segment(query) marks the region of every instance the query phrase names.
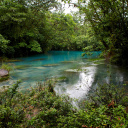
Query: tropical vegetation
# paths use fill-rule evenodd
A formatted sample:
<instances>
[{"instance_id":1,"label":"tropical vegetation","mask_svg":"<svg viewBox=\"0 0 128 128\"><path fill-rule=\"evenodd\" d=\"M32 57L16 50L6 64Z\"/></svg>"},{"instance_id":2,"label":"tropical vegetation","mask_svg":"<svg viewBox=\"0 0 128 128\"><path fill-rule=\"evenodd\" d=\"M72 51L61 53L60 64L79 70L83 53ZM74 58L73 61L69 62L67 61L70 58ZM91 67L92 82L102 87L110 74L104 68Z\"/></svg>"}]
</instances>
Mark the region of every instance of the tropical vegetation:
<instances>
[{"instance_id":1,"label":"tropical vegetation","mask_svg":"<svg viewBox=\"0 0 128 128\"><path fill-rule=\"evenodd\" d=\"M76 3L71 3L71 0L62 0L79 8L79 12L68 14L64 13L59 2L55 0L1 0L0 3L0 60L5 61L9 61L5 57L9 58L22 57L40 53L44 53L51 50L81 50L85 51L85 54L89 54L88 51L102 51L102 56L110 62L121 65L128 65L128 35L128 0L80 0ZM89 128L128 128L128 95L123 86L119 87L115 85L109 84L100 85L96 90L91 89L85 101L77 102L79 107L75 108L71 103L75 101L67 96L58 96L54 91L54 82L50 80L45 84L38 83L36 87L26 91L27 92L22 92L20 88L20 82L18 81L13 85L9 87L4 86L0 88L0 128L15 128L19 127L30 128L51 128L49 127L58 128L78 128L82 127ZM1 68L10 71L11 67L3 63ZM54 9L57 11L50 11Z\"/></svg>"},{"instance_id":2,"label":"tropical vegetation","mask_svg":"<svg viewBox=\"0 0 128 128\"><path fill-rule=\"evenodd\" d=\"M128 38L127 34L128 30L128 16L127 18L128 13L127 9L128 5L128 1L126 0L109 0L105 1L101 0L97 1L98 0L91 0L87 1L83 0L78 0L77 6L78 6L82 14L85 14L84 20L88 23L89 23L93 31L94 35L97 39L99 41L103 44L104 56L108 59L117 64L121 64L126 65L128 62L127 56L128 44Z\"/></svg>"},{"instance_id":3,"label":"tropical vegetation","mask_svg":"<svg viewBox=\"0 0 128 128\"><path fill-rule=\"evenodd\" d=\"M0 93L0 127L3 128L21 127L28 128L26 127L33 128L38 128L43 127L50 128L50 127L54 128L58 127L59 128L65 127L74 128L86 127L87 128L109 128L107 127L116 128L126 128L128 125L128 113L126 113L127 109L128 97L124 91L124 90L118 88L115 90L113 90L113 86L115 89L115 86L105 84L104 86L100 86L92 93L94 94L95 92L95 98L90 95L88 95L88 99L85 100L80 103L79 104L80 109L73 107L72 104L73 99L69 99L69 97L67 96L58 96L54 91L54 83L50 79L45 85L41 83L38 83L36 87L26 91L26 92L23 93L17 89L20 85L20 81L19 81L10 87L5 87L1 88Z\"/></svg>"}]
</instances>

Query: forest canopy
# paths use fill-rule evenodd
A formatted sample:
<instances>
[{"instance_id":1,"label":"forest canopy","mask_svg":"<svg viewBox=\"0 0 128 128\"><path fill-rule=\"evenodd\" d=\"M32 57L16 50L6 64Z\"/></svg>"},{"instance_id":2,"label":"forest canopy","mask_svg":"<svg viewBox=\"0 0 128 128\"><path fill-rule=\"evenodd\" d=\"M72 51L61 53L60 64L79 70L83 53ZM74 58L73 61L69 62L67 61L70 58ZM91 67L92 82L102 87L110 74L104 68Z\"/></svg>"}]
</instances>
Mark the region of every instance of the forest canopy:
<instances>
[{"instance_id":1,"label":"forest canopy","mask_svg":"<svg viewBox=\"0 0 128 128\"><path fill-rule=\"evenodd\" d=\"M85 14L85 22L89 22L94 32L96 38L103 44L106 58L111 58L111 61L115 62L119 64L127 64L128 62L127 55L128 57L128 51L127 53L128 47L128 10L127 12L128 5L128 1L126 0L109 0L105 1L101 0L91 0L87 1L83 0L78 0L77 6L78 6L81 12L81 13Z\"/></svg>"},{"instance_id":2,"label":"forest canopy","mask_svg":"<svg viewBox=\"0 0 128 128\"><path fill-rule=\"evenodd\" d=\"M61 7L61 3L55 0L33 0L35 1L29 0L2 0L0 3L0 54L3 56L14 57L19 56L23 56L38 53L42 53L46 52L50 50L83 50L87 51L102 50L105 58L110 60L118 64L128 64L128 58L127 60L128 52L127 53L128 46L128 35L127 37L128 31L128 10L127 12L128 2L125 0L110 0L106 1L98 0L100 1L95 0L91 0L87 1L83 0L80 0L76 3L72 3L70 0L65 0L66 3L68 1L69 5L73 4L74 6L79 8L79 12L74 13L70 14L65 14ZM54 8L59 11L50 11Z\"/></svg>"},{"instance_id":3,"label":"forest canopy","mask_svg":"<svg viewBox=\"0 0 128 128\"><path fill-rule=\"evenodd\" d=\"M55 12L51 12L52 7L53 8L60 8L60 3L59 3L54 0L51 1L47 0L34 1L14 0L4 0L0 2L0 54L6 56L10 57L23 56L32 54L37 53L42 53L46 52L50 50L80 50L88 44L85 40L85 31L83 27L79 22L78 16L74 14L74 17L70 14L64 14L63 11Z\"/></svg>"}]
</instances>

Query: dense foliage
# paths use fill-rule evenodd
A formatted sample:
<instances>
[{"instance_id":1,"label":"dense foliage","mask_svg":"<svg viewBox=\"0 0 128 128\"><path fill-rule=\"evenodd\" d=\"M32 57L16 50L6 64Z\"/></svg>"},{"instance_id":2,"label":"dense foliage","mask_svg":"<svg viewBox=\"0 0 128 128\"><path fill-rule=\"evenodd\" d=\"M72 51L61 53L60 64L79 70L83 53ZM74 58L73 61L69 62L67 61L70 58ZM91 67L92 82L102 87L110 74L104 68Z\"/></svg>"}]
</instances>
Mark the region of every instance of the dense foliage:
<instances>
[{"instance_id":1,"label":"dense foliage","mask_svg":"<svg viewBox=\"0 0 128 128\"><path fill-rule=\"evenodd\" d=\"M22 0L18 1L12 0L4 0L0 2L0 42L1 44L0 49L0 53L3 54L10 55L11 57L15 55L24 56L25 54L29 54L30 50L32 52L41 52L43 49L44 48L40 46L42 45L45 47L46 43L45 34L46 33L45 26L45 8L40 5L42 4L37 4L35 1L34 4L28 3ZM45 0L44 3L46 2Z\"/></svg>"},{"instance_id":2,"label":"dense foliage","mask_svg":"<svg viewBox=\"0 0 128 128\"><path fill-rule=\"evenodd\" d=\"M65 14L62 12L51 12L50 9L60 7L60 4L55 1L56 0L51 1L47 0L39 1L33 1L35 2L30 1L18 0L20 1L12 0L4 0L0 2L0 54L5 56L12 57L20 56L24 56L36 53L45 52L51 50L81 50L84 48L83 47L87 46L87 38L85 38L86 30L86 29L83 25L79 23L77 16L73 16L69 14Z\"/></svg>"},{"instance_id":3,"label":"dense foliage","mask_svg":"<svg viewBox=\"0 0 128 128\"><path fill-rule=\"evenodd\" d=\"M79 110L73 107L71 103L72 103L72 100L67 96L57 96L53 89L53 83L55 82L49 81L47 82L48 86L45 86L39 82L37 87L27 91L26 94L19 91L18 92L19 80L17 83L10 87L9 88L5 87L1 88L0 93L0 127L5 128L25 127L34 128L38 128L42 127L51 128L49 127L56 128L68 127L71 128L81 128L79 127L94 128L98 127L101 128L109 128L107 127L116 128L126 128L128 125L128 115L126 112L126 106L120 102L116 102L115 96L116 94L114 90L107 90L106 92L106 88L110 87L112 85L106 85L102 86L98 89L97 94L102 93L102 95L98 98L96 99L103 99L103 96L107 96L107 94L109 94L113 95L112 97L108 95L108 100L102 104L96 105L94 101L82 101L80 105L80 106L84 107ZM128 96L124 95L126 96L121 98L127 103L128 97ZM119 96L123 95L121 94L119 93Z\"/></svg>"},{"instance_id":4,"label":"dense foliage","mask_svg":"<svg viewBox=\"0 0 128 128\"><path fill-rule=\"evenodd\" d=\"M128 26L127 19L127 6L128 4L126 0L117 0L113 1L111 0L105 1L89 0L91 1L79 0L77 4L73 3L75 7L79 7L79 13L72 13L72 15L68 14L64 14L61 8L60 3L54 0L50 1L46 0L37 1L39 0L32 1L18 0L2 0L0 3L0 54L3 56L15 57L16 56L23 56L33 54L39 52L45 52L51 50L83 50L87 51L98 50L104 50L104 56L117 64L128 64L127 55L128 57L127 50L128 49L127 42L127 31ZM52 12L49 10L53 8L59 8L61 11ZM71 0L61 0L64 1L69 1L69 4Z\"/></svg>"},{"instance_id":5,"label":"dense foliage","mask_svg":"<svg viewBox=\"0 0 128 128\"><path fill-rule=\"evenodd\" d=\"M107 59L111 58L111 61L120 64L128 64L128 58L127 60L128 53L127 51L128 47L127 41L128 41L127 31L128 27L127 11L128 3L126 0L109 0L105 1L101 0L89 0L86 4L86 0L78 0L78 4L73 4L81 9L79 14L64 14L63 12L51 12L50 9L59 7L60 5L57 1L53 0L0 0L0 57L3 56L13 57L30 55L36 53L45 52L49 50L83 50L87 51L98 50L104 50L104 55ZM38 128L42 127L51 128L49 127L58 128L66 127L73 128L85 127L88 128L124 128L128 127L128 96L123 89L110 84L101 85L95 90L89 89L91 90L85 101L81 101L79 104L80 109L74 108L72 104L73 99L71 99L67 96L58 96L54 91L53 82L47 82L48 86L38 83L38 86L24 93L18 90L20 83L19 81L11 87L4 87L0 89L0 127L5 128L14 128L19 127ZM11 71L11 67L3 64L1 68ZM84 22L82 22L82 17L79 15L84 14Z\"/></svg>"},{"instance_id":6,"label":"dense foliage","mask_svg":"<svg viewBox=\"0 0 128 128\"><path fill-rule=\"evenodd\" d=\"M116 63L119 64L128 64L128 58L127 60L128 52L127 54L128 46L128 16L127 18L128 12L127 10L128 6L128 1L126 0L109 0L105 1L101 0L97 1L98 0L91 0L87 1L83 0L78 0L77 6L80 8L81 12L85 14L85 20L88 25L88 23L90 24L96 38L103 44L104 48L105 57L107 58L111 58L111 61Z\"/></svg>"}]
</instances>

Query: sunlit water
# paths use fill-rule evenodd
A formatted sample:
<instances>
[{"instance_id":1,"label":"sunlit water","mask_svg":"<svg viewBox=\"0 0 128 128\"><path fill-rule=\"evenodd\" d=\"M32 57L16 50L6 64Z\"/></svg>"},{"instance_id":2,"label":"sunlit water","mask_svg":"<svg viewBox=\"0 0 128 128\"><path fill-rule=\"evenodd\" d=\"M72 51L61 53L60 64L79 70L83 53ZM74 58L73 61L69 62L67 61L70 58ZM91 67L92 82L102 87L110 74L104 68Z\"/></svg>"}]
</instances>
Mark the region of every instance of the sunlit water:
<instances>
[{"instance_id":1,"label":"sunlit water","mask_svg":"<svg viewBox=\"0 0 128 128\"><path fill-rule=\"evenodd\" d=\"M105 61L98 62L90 61L89 58L95 58L101 53L99 52L93 52L93 56L87 56L87 55L83 57L80 55L84 52L78 51L52 51L46 54L41 54L34 56L23 58L17 58L23 60L18 62L13 62L13 65L21 67L19 69L17 68L10 72L10 74L11 78L7 81L0 83L0 86L13 84L13 83L21 78L22 82L19 86L23 89L26 89L32 87L34 87L37 83L38 82L42 82L46 80L47 79L53 78L64 77L65 79L60 81L56 83L55 90L58 94L68 94L70 97L79 99L79 100L85 97L89 90L89 87L94 87L94 88L99 85L97 84L108 83L112 83L120 85L123 84L128 84L128 71L127 69L118 67L114 65L110 65L103 62ZM49 65L49 64L53 64L54 65Z\"/></svg>"}]
</instances>

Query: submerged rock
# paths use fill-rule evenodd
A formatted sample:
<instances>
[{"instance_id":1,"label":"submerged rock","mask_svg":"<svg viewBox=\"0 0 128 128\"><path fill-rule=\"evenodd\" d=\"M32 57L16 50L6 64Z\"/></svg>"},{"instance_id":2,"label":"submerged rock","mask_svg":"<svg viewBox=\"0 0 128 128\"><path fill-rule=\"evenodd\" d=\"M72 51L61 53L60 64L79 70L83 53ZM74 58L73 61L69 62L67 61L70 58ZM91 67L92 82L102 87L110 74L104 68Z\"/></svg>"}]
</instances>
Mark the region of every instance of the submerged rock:
<instances>
[{"instance_id":1,"label":"submerged rock","mask_svg":"<svg viewBox=\"0 0 128 128\"><path fill-rule=\"evenodd\" d=\"M46 58L41 58L32 60L30 61L39 61L46 60Z\"/></svg>"},{"instance_id":2,"label":"submerged rock","mask_svg":"<svg viewBox=\"0 0 128 128\"><path fill-rule=\"evenodd\" d=\"M47 65L43 65L41 66L48 67L59 66L59 64L45 64Z\"/></svg>"},{"instance_id":3,"label":"submerged rock","mask_svg":"<svg viewBox=\"0 0 128 128\"><path fill-rule=\"evenodd\" d=\"M65 70L65 72L69 72L76 73L82 72L86 72L86 69L69 69Z\"/></svg>"},{"instance_id":4,"label":"submerged rock","mask_svg":"<svg viewBox=\"0 0 128 128\"><path fill-rule=\"evenodd\" d=\"M19 65L14 67L17 69L25 69L31 67L31 65Z\"/></svg>"},{"instance_id":5,"label":"submerged rock","mask_svg":"<svg viewBox=\"0 0 128 128\"><path fill-rule=\"evenodd\" d=\"M33 67L36 69L46 69L46 67Z\"/></svg>"},{"instance_id":6,"label":"submerged rock","mask_svg":"<svg viewBox=\"0 0 128 128\"><path fill-rule=\"evenodd\" d=\"M75 63L77 61L61 61L61 63Z\"/></svg>"}]
</instances>

